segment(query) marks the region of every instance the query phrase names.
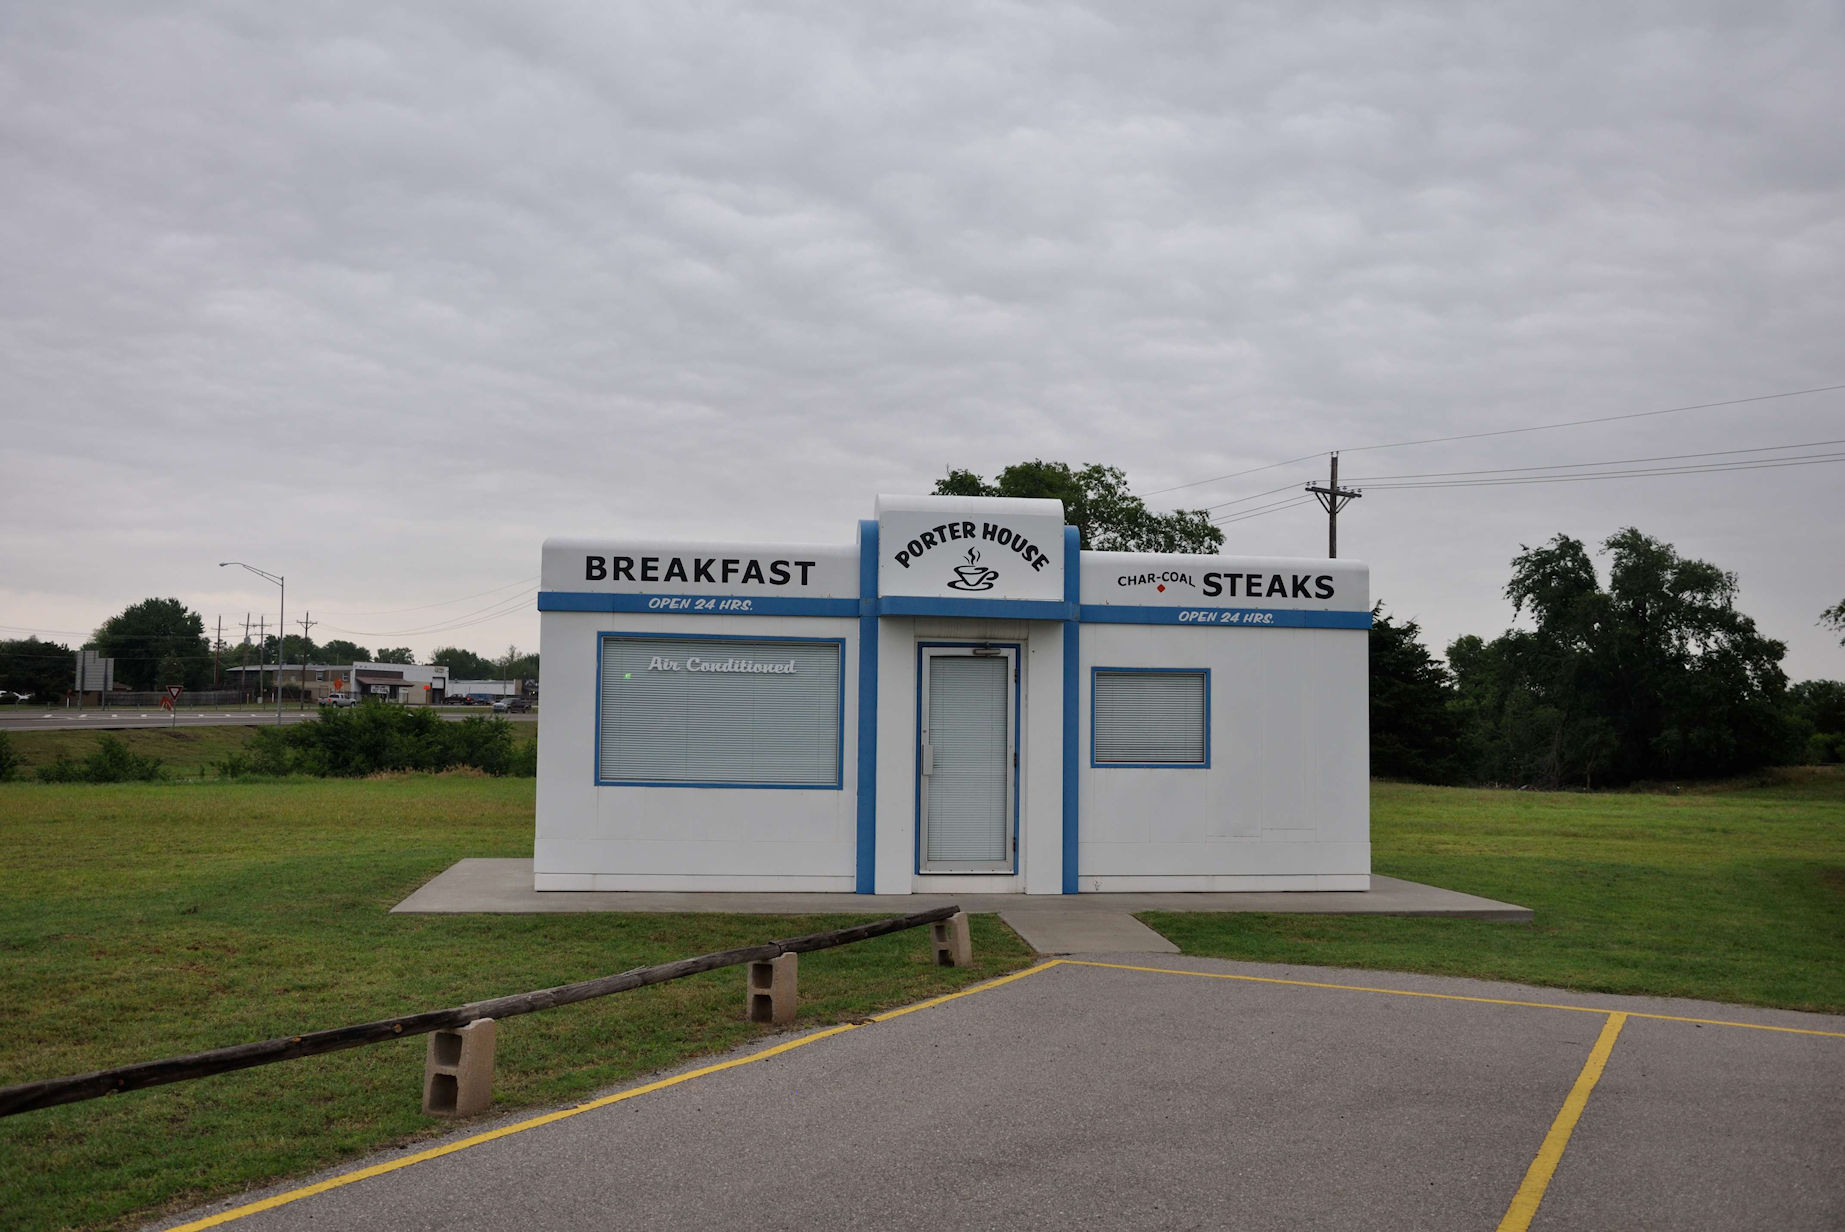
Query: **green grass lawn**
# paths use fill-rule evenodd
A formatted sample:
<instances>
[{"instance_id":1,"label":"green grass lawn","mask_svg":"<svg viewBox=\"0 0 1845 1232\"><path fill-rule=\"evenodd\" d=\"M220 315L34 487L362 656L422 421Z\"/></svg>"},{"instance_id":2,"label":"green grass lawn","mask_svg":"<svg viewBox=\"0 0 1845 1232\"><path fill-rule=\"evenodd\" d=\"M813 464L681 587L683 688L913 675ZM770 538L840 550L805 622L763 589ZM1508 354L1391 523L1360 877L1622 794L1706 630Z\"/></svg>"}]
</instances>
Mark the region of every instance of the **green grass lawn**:
<instances>
[{"instance_id":1,"label":"green grass lawn","mask_svg":"<svg viewBox=\"0 0 1845 1232\"><path fill-rule=\"evenodd\" d=\"M832 926L849 918L620 915L390 917L385 909L459 857L530 854L533 781L452 776L349 781L296 780L109 786L0 785L0 1085L464 1002ZM1478 976L1581 989L1678 995L1845 1012L1845 775L1788 771L1763 784L1656 793L1546 794L1376 785L1373 828L1376 871L1533 906L1533 925L1426 919L1150 913L1142 917L1192 954ZM412 1039L0 1120L0 1227L27 1229L115 1226L451 1128L418 1112L424 1041ZM763 1034L742 1020L742 972L731 970L509 1021L500 1028L495 1110L560 1102ZM861 1016L1024 966L1028 952L994 917L975 917L975 969L935 969L921 931L801 958L803 1026ZM234 739L235 727L179 733Z\"/></svg>"},{"instance_id":2,"label":"green grass lawn","mask_svg":"<svg viewBox=\"0 0 1845 1232\"><path fill-rule=\"evenodd\" d=\"M1373 790L1374 871L1532 907L1536 921L1527 925L1440 919L1145 912L1139 917L1189 953L1250 960L1475 976L1592 991L1680 996L1807 1010L1845 1012L1845 775L1831 767L1783 771L1761 784L1686 789L1680 792L1579 794L1465 790L1378 783Z\"/></svg>"},{"instance_id":3,"label":"green grass lawn","mask_svg":"<svg viewBox=\"0 0 1845 1232\"><path fill-rule=\"evenodd\" d=\"M388 916L387 908L459 857L530 855L533 780L411 776L386 780L84 786L0 785L0 1007L0 1085L445 1006L826 928L867 917L763 917L702 915ZM416 1038L0 1119L0 1227L20 1230L116 1226L453 1127L419 1113L424 1040ZM767 1030L743 1021L743 972L733 969L506 1021L499 1030L494 1110L568 1101L641 1074L752 1040ZM801 1026L839 1021L946 991L1026 965L1030 952L992 916L974 919L975 967L962 970L933 967L926 928L801 957Z\"/></svg>"}]
</instances>

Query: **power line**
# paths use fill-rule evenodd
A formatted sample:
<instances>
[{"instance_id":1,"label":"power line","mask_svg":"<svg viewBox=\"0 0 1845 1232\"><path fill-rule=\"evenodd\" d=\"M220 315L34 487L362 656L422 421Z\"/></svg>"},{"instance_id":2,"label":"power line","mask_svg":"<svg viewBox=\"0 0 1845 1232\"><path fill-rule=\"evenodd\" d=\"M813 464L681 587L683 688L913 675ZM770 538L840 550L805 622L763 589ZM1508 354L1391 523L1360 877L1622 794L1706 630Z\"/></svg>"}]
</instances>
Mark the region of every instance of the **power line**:
<instances>
[{"instance_id":1,"label":"power line","mask_svg":"<svg viewBox=\"0 0 1845 1232\"><path fill-rule=\"evenodd\" d=\"M1392 480L1481 475L1508 474L1523 472L1563 470L1725 456L1750 453L1764 453L1841 444L1845 444L1845 438L1774 446L1749 448L1566 464L1441 472L1434 472L1358 477L1352 482L1375 482Z\"/></svg>"},{"instance_id":2,"label":"power line","mask_svg":"<svg viewBox=\"0 0 1845 1232\"><path fill-rule=\"evenodd\" d=\"M369 638L390 638L408 636L422 636L453 631L489 622L516 612L538 592L535 586L527 591L450 620L423 627L391 631L369 631L348 629L330 624L325 625L329 631Z\"/></svg>"},{"instance_id":3,"label":"power line","mask_svg":"<svg viewBox=\"0 0 1845 1232\"><path fill-rule=\"evenodd\" d=\"M1298 490L1298 483L1288 483L1265 491L1247 496L1221 502L1204 507L1206 511L1224 508L1231 505L1244 503L1281 492Z\"/></svg>"},{"instance_id":4,"label":"power line","mask_svg":"<svg viewBox=\"0 0 1845 1232\"><path fill-rule=\"evenodd\" d=\"M1279 462L1271 463L1237 472L1180 484L1140 494L1145 498L1183 489L1236 478L1320 458L1321 454L1316 452L1311 454Z\"/></svg>"},{"instance_id":5,"label":"power line","mask_svg":"<svg viewBox=\"0 0 1845 1232\"><path fill-rule=\"evenodd\" d=\"M1214 520L1214 524L1220 526L1228 525L1303 505L1315 503L1315 498L1310 496L1299 496L1251 510L1245 510L1224 518Z\"/></svg>"},{"instance_id":6,"label":"power line","mask_svg":"<svg viewBox=\"0 0 1845 1232\"><path fill-rule=\"evenodd\" d=\"M1341 452L1376 451L1551 430L1749 404L1845 389L1845 383L1638 412L1521 427L1368 445L1346 447ZM1140 494L1149 497L1207 484L1225 481L1319 458L1321 454L1315 453L1236 472L1188 482Z\"/></svg>"},{"instance_id":7,"label":"power line","mask_svg":"<svg viewBox=\"0 0 1845 1232\"><path fill-rule=\"evenodd\" d=\"M1372 491L1408 490L1576 482L1622 478L1717 473L1845 462L1845 452L1788 459L1764 459L1684 467L1641 468L1573 475L1549 476L1515 476L1492 479L1399 483L1377 483L1369 485Z\"/></svg>"},{"instance_id":8,"label":"power line","mask_svg":"<svg viewBox=\"0 0 1845 1232\"><path fill-rule=\"evenodd\" d=\"M401 613L450 606L476 598L521 586L531 586L539 579L535 578L528 578L490 588L451 600L394 609L386 609L371 611L351 611L335 610L334 615L345 617L359 617Z\"/></svg>"},{"instance_id":9,"label":"power line","mask_svg":"<svg viewBox=\"0 0 1845 1232\"><path fill-rule=\"evenodd\" d=\"M1589 480L1716 473L1830 463L1845 461L1845 452L1780 459L1748 459L1732 462L1680 467L1646 467L1572 475L1514 475L1498 478L1428 482L1379 482L1369 484L1372 491L1412 490L1585 481ZM1215 525L1225 526L1314 503L1314 497L1306 496L1274 502L1211 520ZM1780 446L1754 450L1716 451L1712 454L1677 455L1686 458L1763 451L1776 448L1797 448L1806 446ZM1485 474L1500 475L1501 471L1451 472L1455 475ZM1542 470L1555 468L1506 468L1510 470ZM1611 462L1572 465L1617 465ZM1669 457L1649 460L1673 460ZM1835 442L1812 442L1817 445Z\"/></svg>"},{"instance_id":10,"label":"power line","mask_svg":"<svg viewBox=\"0 0 1845 1232\"><path fill-rule=\"evenodd\" d=\"M1845 383L1826 386L1662 409L1532 426L1373 445L1352 447L1343 452L1374 451L1557 429L1561 428L1627 420L1748 404L1845 389Z\"/></svg>"},{"instance_id":11,"label":"power line","mask_svg":"<svg viewBox=\"0 0 1845 1232\"><path fill-rule=\"evenodd\" d=\"M1247 510L1240 510L1222 517L1210 519L1214 524L1223 525L1257 514L1305 502L1305 498L1291 497Z\"/></svg>"}]
</instances>

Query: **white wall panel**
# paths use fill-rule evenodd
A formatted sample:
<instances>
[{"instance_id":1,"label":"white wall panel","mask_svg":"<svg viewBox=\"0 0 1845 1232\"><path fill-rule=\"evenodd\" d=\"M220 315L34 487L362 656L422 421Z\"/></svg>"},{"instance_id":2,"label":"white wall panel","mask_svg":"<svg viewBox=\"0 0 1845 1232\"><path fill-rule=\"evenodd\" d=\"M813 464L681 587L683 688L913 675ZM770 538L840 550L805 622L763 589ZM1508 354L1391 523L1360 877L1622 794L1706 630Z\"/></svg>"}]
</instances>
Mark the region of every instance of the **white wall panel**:
<instances>
[{"instance_id":1,"label":"white wall panel","mask_svg":"<svg viewBox=\"0 0 1845 1232\"><path fill-rule=\"evenodd\" d=\"M1369 872L1368 733L1366 682L1367 634L1362 630L1270 628L1194 628L1147 625L1084 624L1083 631L1080 883L1085 892L1135 888L1160 888L1144 878L1168 878L1167 889L1205 889L1212 878L1294 877L1288 888L1311 889L1314 875L1365 875ZM1212 670L1211 765L1209 769L1091 767L1088 695L1093 666L1205 668Z\"/></svg>"},{"instance_id":2,"label":"white wall panel","mask_svg":"<svg viewBox=\"0 0 1845 1232\"><path fill-rule=\"evenodd\" d=\"M544 612L541 617L541 722L535 865L537 875L712 878L703 888L746 889L752 877L764 888L793 888L782 879L797 877L844 878L831 887L852 889L855 843L857 703L857 620L829 618L715 616L693 617L646 613ZM741 637L840 637L846 642L842 772L843 790L680 787L596 787L595 782L595 666L599 632L694 633Z\"/></svg>"}]
</instances>

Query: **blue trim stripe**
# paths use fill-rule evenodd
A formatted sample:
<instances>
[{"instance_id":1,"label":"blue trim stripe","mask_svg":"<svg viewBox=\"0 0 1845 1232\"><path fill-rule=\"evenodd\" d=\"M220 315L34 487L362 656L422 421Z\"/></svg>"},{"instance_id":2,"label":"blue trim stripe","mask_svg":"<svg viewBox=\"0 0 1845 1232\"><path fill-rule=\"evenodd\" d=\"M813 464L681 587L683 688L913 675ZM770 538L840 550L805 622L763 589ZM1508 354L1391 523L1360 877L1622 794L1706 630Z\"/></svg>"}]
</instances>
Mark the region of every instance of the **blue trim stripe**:
<instances>
[{"instance_id":1,"label":"blue trim stripe","mask_svg":"<svg viewBox=\"0 0 1845 1232\"><path fill-rule=\"evenodd\" d=\"M611 612L654 612L681 615L736 615L857 617L860 613L860 601L850 598L808 598L789 596L735 596L648 594L618 594L594 592L545 592L538 594L538 611Z\"/></svg>"},{"instance_id":2,"label":"blue trim stripe","mask_svg":"<svg viewBox=\"0 0 1845 1232\"><path fill-rule=\"evenodd\" d=\"M1081 604L1074 601L949 599L915 596L820 598L769 595L727 596L546 591L538 594L538 610L565 612L647 612L678 615L740 615L863 618L868 614L1003 619L1080 621L1088 623L1167 624L1211 626L1369 629L1372 622L1370 612Z\"/></svg>"},{"instance_id":3,"label":"blue trim stripe","mask_svg":"<svg viewBox=\"0 0 1845 1232\"><path fill-rule=\"evenodd\" d=\"M1061 620L1071 619L1074 614L1074 603L1067 601L1030 600L988 600L917 596L887 596L878 600L880 614L894 616L941 616L992 619Z\"/></svg>"},{"instance_id":4,"label":"blue trim stripe","mask_svg":"<svg viewBox=\"0 0 1845 1232\"><path fill-rule=\"evenodd\" d=\"M878 741L877 737L879 626L876 603L879 550L879 522L867 519L860 522L859 565L861 598L853 606L859 618L858 658L859 680L857 736L856 865L856 893L875 894L876 820Z\"/></svg>"},{"instance_id":5,"label":"blue trim stripe","mask_svg":"<svg viewBox=\"0 0 1845 1232\"><path fill-rule=\"evenodd\" d=\"M1370 629L1372 621L1370 612L1273 609L1107 605L1083 604L1080 609L1080 620L1089 623L1164 624L1250 628L1267 627L1353 629Z\"/></svg>"},{"instance_id":6,"label":"blue trim stripe","mask_svg":"<svg viewBox=\"0 0 1845 1232\"><path fill-rule=\"evenodd\" d=\"M1080 534L1076 527L1065 526L1065 598L1068 611L1063 623L1062 828L1061 889L1064 894L1078 894L1079 808L1078 796L1079 740L1080 625Z\"/></svg>"}]
</instances>

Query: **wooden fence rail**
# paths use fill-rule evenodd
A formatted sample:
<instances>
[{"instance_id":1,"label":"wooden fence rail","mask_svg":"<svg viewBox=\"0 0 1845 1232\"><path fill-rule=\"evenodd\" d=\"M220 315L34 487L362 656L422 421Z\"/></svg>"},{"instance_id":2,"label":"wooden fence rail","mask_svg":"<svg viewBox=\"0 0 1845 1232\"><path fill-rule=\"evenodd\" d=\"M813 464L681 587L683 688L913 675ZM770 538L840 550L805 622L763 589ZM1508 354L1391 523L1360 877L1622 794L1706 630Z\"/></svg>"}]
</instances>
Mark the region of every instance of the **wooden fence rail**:
<instances>
[{"instance_id":1,"label":"wooden fence rail","mask_svg":"<svg viewBox=\"0 0 1845 1232\"><path fill-rule=\"evenodd\" d=\"M461 1026L481 1018L500 1019L597 998L729 966L771 960L784 954L814 952L946 920L960 910L956 904L851 927L639 968L591 980L465 1004L457 1007L212 1050L195 1054L0 1088L0 1117L51 1106L376 1043Z\"/></svg>"}]
</instances>

